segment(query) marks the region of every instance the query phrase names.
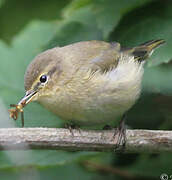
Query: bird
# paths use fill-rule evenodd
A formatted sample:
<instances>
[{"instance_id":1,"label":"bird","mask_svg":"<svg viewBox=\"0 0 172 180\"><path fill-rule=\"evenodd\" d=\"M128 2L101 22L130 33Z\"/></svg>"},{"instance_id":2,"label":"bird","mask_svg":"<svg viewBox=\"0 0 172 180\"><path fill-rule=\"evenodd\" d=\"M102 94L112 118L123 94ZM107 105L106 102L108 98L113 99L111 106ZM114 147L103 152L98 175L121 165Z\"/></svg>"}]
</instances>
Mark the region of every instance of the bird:
<instances>
[{"instance_id":1,"label":"bird","mask_svg":"<svg viewBox=\"0 0 172 180\"><path fill-rule=\"evenodd\" d=\"M23 112L24 107L31 102L36 101L52 112L67 123L70 122L82 126L93 126L107 124L119 124L119 118L132 107L139 98L141 91L141 84L144 71L144 64L156 48L165 43L161 38L157 40L152 40L131 48L124 48L117 42L108 42L97 40L84 41L78 42L61 47L56 47L45 51L36 56L28 66L24 78L24 85L26 92L24 97L15 105L10 105L16 109L10 109L10 116L16 120L19 112ZM23 120L23 127L24 125L24 118Z\"/></svg>"}]
</instances>

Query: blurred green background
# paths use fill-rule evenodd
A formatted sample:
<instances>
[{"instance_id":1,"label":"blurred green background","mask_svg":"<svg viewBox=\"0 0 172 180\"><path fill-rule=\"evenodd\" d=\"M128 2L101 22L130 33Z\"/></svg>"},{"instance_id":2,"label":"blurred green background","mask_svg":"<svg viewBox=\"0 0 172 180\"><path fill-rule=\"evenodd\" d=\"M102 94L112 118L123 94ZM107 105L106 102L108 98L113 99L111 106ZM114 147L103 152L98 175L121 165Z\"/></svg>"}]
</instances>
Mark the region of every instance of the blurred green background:
<instances>
[{"instance_id":1,"label":"blurred green background","mask_svg":"<svg viewBox=\"0 0 172 180\"><path fill-rule=\"evenodd\" d=\"M47 1L37 0L0 0L0 128L7 127L21 126L20 121L14 122L8 116L9 103L17 103L20 98L24 95L24 73L27 66L35 55L49 48L56 46L60 46L79 41L95 39L109 41L118 41L125 47L131 47L152 39L165 39L167 43L156 51L145 66L145 72L143 82L143 90L140 99L130 111L127 118L127 123L130 128L151 129L159 129L168 130L172 129L172 60L172 54L171 50L172 46L172 0L62 0L51 0ZM160 175L165 172L168 176L172 175L172 154L165 153L157 154L125 154L85 152L41 151L29 151L4 151L0 152L0 179L5 180L54 180L58 179L67 180L104 180L110 179L123 180L160 179ZM61 127L62 121L36 103L31 103L25 110L25 127Z\"/></svg>"}]
</instances>

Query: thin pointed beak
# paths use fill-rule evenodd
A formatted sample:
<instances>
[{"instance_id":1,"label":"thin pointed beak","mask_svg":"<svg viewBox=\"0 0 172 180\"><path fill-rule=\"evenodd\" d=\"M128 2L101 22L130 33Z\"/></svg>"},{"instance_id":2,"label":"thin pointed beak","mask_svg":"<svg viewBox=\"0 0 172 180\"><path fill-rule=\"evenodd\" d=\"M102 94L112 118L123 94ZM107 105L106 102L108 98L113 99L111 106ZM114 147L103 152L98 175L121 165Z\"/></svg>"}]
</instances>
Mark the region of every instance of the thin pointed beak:
<instances>
[{"instance_id":1,"label":"thin pointed beak","mask_svg":"<svg viewBox=\"0 0 172 180\"><path fill-rule=\"evenodd\" d=\"M22 105L23 107L32 101L32 100L34 96L37 92L38 91L31 90L29 91L27 91L24 97L19 101L18 105Z\"/></svg>"},{"instance_id":2,"label":"thin pointed beak","mask_svg":"<svg viewBox=\"0 0 172 180\"><path fill-rule=\"evenodd\" d=\"M37 92L38 91L31 90L29 91L27 91L24 97L20 100L18 104L10 104L11 107L15 107L15 109L9 109L10 117L12 117L15 121L18 117L18 114L20 111L21 115L22 127L24 127L24 117L23 108L29 103L30 103Z\"/></svg>"}]
</instances>

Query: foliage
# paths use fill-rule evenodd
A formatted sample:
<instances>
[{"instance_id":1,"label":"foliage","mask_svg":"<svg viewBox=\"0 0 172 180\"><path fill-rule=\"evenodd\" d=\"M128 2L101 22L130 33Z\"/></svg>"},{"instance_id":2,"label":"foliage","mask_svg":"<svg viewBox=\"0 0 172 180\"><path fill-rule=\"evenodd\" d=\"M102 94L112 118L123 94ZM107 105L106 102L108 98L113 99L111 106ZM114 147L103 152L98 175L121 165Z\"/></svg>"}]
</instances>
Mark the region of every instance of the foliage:
<instances>
[{"instance_id":1,"label":"foliage","mask_svg":"<svg viewBox=\"0 0 172 180\"><path fill-rule=\"evenodd\" d=\"M118 41L124 46L133 46L151 39L165 39L167 43L156 51L145 66L145 73L143 81L143 92L141 98L131 110L128 115L128 125L133 128L162 129L172 129L172 117L171 108L172 100L171 96L172 88L172 65L171 61L172 56L171 52L172 44L172 2L169 0L141 0L93 0L70 0L58 1L54 0L44 1L39 0L35 1L19 0L0 0L0 95L0 123L1 127L7 127L20 126L20 121L14 123L8 116L7 109L9 108L9 104L17 102L24 94L23 80L25 69L34 56L46 49L56 46L60 46L79 41L95 39L109 41ZM33 151L29 150L24 152L6 151L0 152L0 177L3 179L23 179L27 177L30 179L81 179L100 179L114 179L114 175L108 173L104 174L92 169L86 168L82 163L87 159L106 165L106 164L126 170L130 173L151 176L158 178L162 172L170 175L170 161L171 155L165 153L158 155L119 155L107 153L70 152L56 151ZM25 110L25 123L26 127L61 127L62 121L37 104L31 103Z\"/></svg>"}]
</instances>

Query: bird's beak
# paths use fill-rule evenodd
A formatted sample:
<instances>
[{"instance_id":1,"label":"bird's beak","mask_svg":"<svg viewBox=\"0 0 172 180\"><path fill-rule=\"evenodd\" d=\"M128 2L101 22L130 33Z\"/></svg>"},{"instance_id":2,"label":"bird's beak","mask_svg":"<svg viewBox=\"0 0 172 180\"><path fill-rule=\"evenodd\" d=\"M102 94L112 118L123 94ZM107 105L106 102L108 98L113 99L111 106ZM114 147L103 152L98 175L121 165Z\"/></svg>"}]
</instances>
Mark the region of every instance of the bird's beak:
<instances>
[{"instance_id":1,"label":"bird's beak","mask_svg":"<svg viewBox=\"0 0 172 180\"><path fill-rule=\"evenodd\" d=\"M18 105L22 105L23 107L32 101L33 98L37 92L38 91L32 90L28 90L30 91L27 91L24 97L19 101Z\"/></svg>"},{"instance_id":2,"label":"bird's beak","mask_svg":"<svg viewBox=\"0 0 172 180\"><path fill-rule=\"evenodd\" d=\"M9 109L10 117L14 119L15 121L18 117L18 113L20 112L21 113L22 127L24 127L24 116L23 109L27 104L31 102L37 92L38 91L32 90L28 91L27 91L24 97L20 100L18 104L10 104L11 107L15 107L15 109Z\"/></svg>"}]
</instances>

